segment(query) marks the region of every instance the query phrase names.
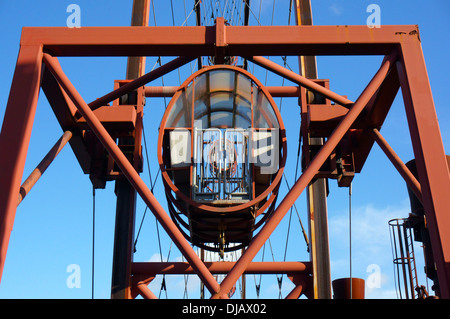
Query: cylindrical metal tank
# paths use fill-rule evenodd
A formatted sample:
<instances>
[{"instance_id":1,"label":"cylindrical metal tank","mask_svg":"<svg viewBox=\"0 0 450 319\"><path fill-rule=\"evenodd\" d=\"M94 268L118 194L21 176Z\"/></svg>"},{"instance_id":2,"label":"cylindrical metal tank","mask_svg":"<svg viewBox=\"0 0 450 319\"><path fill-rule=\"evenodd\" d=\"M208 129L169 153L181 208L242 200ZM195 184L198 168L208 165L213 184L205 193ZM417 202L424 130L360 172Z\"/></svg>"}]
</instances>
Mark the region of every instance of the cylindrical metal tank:
<instances>
[{"instance_id":1,"label":"cylindrical metal tank","mask_svg":"<svg viewBox=\"0 0 450 319\"><path fill-rule=\"evenodd\" d=\"M358 278L339 278L332 282L333 291L333 295L334 299L365 299L365 283L364 279Z\"/></svg>"}]
</instances>

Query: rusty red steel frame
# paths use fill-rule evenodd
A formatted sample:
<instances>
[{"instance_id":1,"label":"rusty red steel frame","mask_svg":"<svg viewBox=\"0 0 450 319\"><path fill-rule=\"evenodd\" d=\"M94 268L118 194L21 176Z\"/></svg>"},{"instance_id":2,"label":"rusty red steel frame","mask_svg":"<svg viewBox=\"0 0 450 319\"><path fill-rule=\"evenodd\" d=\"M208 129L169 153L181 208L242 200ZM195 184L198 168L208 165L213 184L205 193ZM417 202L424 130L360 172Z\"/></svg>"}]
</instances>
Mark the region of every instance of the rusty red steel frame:
<instances>
[{"instance_id":1,"label":"rusty red steel frame","mask_svg":"<svg viewBox=\"0 0 450 319\"><path fill-rule=\"evenodd\" d=\"M311 262L285 263L255 263L253 259L299 196L307 186L347 132L358 129L362 134L358 135L359 146L355 150L356 171L360 172L365 159L374 143L379 143L407 182L419 194L425 208L440 285L439 294L441 298L450 298L450 217L447 212L450 205L450 178L420 42L417 26L383 26L379 28L358 26L226 26L222 17L218 18L215 26L181 27L85 27L77 29L61 28L23 28L21 45L0 137L0 148L4 154L0 158L1 177L0 186L0 276L3 272L10 235L13 227L21 183L40 87L51 81L59 86L66 101L74 117L83 117L89 126L183 254L188 263L133 263L133 296L140 295L145 298L157 298L146 285L159 273L196 273L214 298L226 298L238 279L245 273L286 273L296 286L286 298L297 298L302 294L312 297ZM201 260L96 116L92 110L201 56L215 56L217 61L226 56L240 56L327 98L348 109L325 143L236 262L232 263L206 263ZM85 102L62 70L58 62L57 56L172 56L177 57L166 65L133 81L89 104ZM261 56L282 56L286 55L380 55L385 57L378 71L356 101L353 102ZM399 88L402 92L410 133L418 170L420 184L414 179L379 133L387 113ZM145 88L146 96L174 94L174 88ZM297 86L284 89L272 88L279 96L300 94ZM212 274L227 273L220 285Z\"/></svg>"}]
</instances>

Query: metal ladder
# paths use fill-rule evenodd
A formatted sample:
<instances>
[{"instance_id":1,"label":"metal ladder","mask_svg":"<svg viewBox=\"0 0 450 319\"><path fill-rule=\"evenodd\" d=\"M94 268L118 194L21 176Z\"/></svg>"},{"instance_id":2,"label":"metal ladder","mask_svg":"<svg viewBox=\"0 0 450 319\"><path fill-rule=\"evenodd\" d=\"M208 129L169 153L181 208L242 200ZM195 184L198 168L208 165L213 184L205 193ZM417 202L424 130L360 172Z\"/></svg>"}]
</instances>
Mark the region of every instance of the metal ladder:
<instances>
[{"instance_id":1,"label":"metal ladder","mask_svg":"<svg viewBox=\"0 0 450 319\"><path fill-rule=\"evenodd\" d=\"M391 240L396 283L400 299L416 299L418 295L417 289L418 285L418 280L417 275L411 226L408 219L393 219L388 222L391 229ZM404 292L404 298L402 292Z\"/></svg>"}]
</instances>

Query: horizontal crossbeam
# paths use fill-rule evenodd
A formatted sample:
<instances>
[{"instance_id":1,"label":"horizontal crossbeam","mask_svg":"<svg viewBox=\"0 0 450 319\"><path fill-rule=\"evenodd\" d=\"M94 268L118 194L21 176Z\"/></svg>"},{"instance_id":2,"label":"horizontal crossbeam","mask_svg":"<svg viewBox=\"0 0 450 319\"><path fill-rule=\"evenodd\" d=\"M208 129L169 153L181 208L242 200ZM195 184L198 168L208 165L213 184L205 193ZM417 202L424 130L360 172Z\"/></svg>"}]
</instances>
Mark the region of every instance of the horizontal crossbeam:
<instances>
[{"instance_id":1,"label":"horizontal crossbeam","mask_svg":"<svg viewBox=\"0 0 450 319\"><path fill-rule=\"evenodd\" d=\"M216 52L216 26L193 26L191 27L86 27L80 28L52 27L23 28L21 45L43 45L44 51L56 56L179 56L181 51L185 56L214 56ZM221 38L225 55L235 56L272 55L384 55L389 54L401 41L407 41L409 36L418 37L418 30L416 25L402 25L384 26L380 28L369 28L365 26L282 26L228 26L224 25L224 34Z\"/></svg>"}]
</instances>

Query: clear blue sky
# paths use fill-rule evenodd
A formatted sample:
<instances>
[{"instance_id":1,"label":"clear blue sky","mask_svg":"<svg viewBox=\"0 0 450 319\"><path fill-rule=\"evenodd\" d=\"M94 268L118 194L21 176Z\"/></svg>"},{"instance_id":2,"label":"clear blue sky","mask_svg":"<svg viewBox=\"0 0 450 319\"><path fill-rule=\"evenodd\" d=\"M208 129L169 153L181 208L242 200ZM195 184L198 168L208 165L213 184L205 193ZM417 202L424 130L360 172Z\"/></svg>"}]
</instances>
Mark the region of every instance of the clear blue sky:
<instances>
[{"instance_id":1,"label":"clear blue sky","mask_svg":"<svg viewBox=\"0 0 450 319\"><path fill-rule=\"evenodd\" d=\"M0 288L0 298L91 298L92 238L92 188L88 177L83 174L71 150L68 146L61 153L29 195L18 208ZM406 217L410 209L405 184L378 147L375 145L363 170L354 180L352 202L352 262L353 276L368 279L367 267L374 264L379 266L382 274L382 287L366 290L367 298L396 298L393 276L392 256L387 221L392 218ZM369 14L365 9L373 2L381 7L381 25L418 24L445 149L448 154L450 147L450 113L448 109L449 91L447 87L449 67L448 53L450 49L449 28L450 3L445 0L420 1L416 0L312 0L314 25L364 25ZM67 6L73 3L81 7L81 26L126 26L130 24L132 1L116 0L0 1L0 20L2 48L0 52L0 118L2 122L20 42L21 28L25 26L66 26ZM114 184L109 182L106 189L96 191L95 250L95 298L110 298L112 248L114 231L115 206ZM113 89L113 80L125 78L126 58L63 58L61 63L64 70L88 103ZM319 57L318 62L319 78L330 78L331 89L355 100L379 66L382 57ZM349 276L348 205L348 189L337 189L335 181L330 181L331 190L328 202L332 279ZM30 144L24 178L31 172L62 133L45 97L41 93ZM413 157L401 95L399 94L381 132L405 163ZM193 6L193 0L174 0L174 14L172 18L170 1L155 0L156 24L151 11L150 25L195 25L194 14L189 15ZM281 105L288 136L288 161L286 171L289 184L293 185L299 126L298 107L295 99L275 99ZM257 24L256 17L262 25L288 24L289 0L278 0L273 8L273 0L252 0L251 24ZM156 133L164 110L164 99L147 100L145 123L152 177L156 175ZM135 261L160 260L154 216L146 214L135 254ZM309 260L295 212L292 217L287 260ZM283 260L289 213L271 237L272 250L266 244L264 260ZM278 288L275 276L264 276L261 287L261 298L278 298ZM185 283L182 276L168 278L168 298L183 298ZM181 255L160 228L162 250L164 259L181 260ZM70 274L66 270L70 264L79 265L81 270L81 288L67 288L66 280ZM191 73L188 67L164 77L165 85L177 85ZM282 78L269 74L255 67L255 73L262 82L271 85L282 85ZM296 204L303 223L307 228L305 195L301 195ZM188 280L189 297L198 298L198 282L192 275ZM260 277L247 276L247 295L255 298L255 278L258 282ZM165 198L161 190L162 184L160 179L156 182L155 195L165 207ZM138 226L145 208L139 198L136 220ZM283 296L293 288L288 279L283 277ZM298 70L297 58L290 57L287 64L294 70ZM159 294L160 278L150 285L155 294ZM153 68L156 59L147 59L147 70ZM149 174L145 169L141 177L148 182ZM421 250L416 246L418 261L421 262ZM255 260L262 260L262 250ZM426 284L422 276L420 284ZM417 269L422 270L420 262Z\"/></svg>"}]
</instances>

